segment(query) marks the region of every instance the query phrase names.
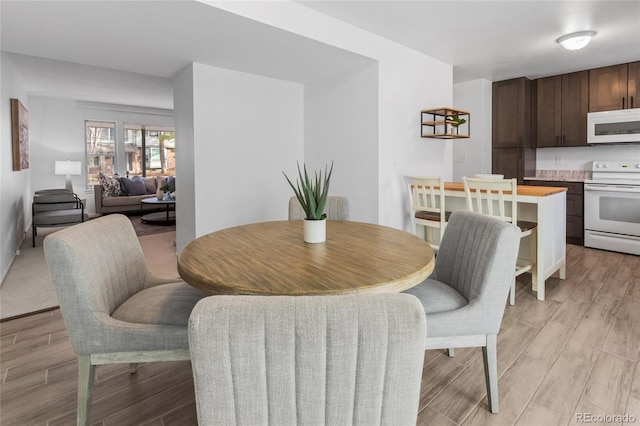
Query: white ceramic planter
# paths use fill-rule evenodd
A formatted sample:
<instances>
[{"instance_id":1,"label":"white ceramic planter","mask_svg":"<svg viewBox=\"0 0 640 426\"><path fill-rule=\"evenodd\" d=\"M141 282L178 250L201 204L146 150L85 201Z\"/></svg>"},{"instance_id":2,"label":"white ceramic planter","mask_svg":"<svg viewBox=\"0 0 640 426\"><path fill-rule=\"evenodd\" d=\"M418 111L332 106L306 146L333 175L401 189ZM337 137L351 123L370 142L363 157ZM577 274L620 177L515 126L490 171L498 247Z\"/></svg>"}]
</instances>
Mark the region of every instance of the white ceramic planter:
<instances>
[{"instance_id":1,"label":"white ceramic planter","mask_svg":"<svg viewBox=\"0 0 640 426\"><path fill-rule=\"evenodd\" d=\"M326 238L326 219L318 220L313 220L303 219L304 226L304 241L307 243L320 243L325 242Z\"/></svg>"}]
</instances>

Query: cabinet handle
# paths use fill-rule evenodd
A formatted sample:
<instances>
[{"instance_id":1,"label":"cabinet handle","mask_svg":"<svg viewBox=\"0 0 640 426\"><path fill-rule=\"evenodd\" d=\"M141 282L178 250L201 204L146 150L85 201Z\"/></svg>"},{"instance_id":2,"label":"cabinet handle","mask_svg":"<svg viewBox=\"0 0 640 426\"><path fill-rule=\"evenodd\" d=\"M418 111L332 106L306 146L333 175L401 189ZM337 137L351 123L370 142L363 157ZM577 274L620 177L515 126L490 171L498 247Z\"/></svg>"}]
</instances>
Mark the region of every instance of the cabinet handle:
<instances>
[{"instance_id":1,"label":"cabinet handle","mask_svg":"<svg viewBox=\"0 0 640 426\"><path fill-rule=\"evenodd\" d=\"M625 97L622 97L622 109L625 109Z\"/></svg>"},{"instance_id":2,"label":"cabinet handle","mask_svg":"<svg viewBox=\"0 0 640 426\"><path fill-rule=\"evenodd\" d=\"M634 98L632 95L630 98L630 108L634 108Z\"/></svg>"},{"instance_id":3,"label":"cabinet handle","mask_svg":"<svg viewBox=\"0 0 640 426\"><path fill-rule=\"evenodd\" d=\"M559 140L559 136L556 136L555 139L555 145L558 146L559 146L560 142Z\"/></svg>"}]
</instances>

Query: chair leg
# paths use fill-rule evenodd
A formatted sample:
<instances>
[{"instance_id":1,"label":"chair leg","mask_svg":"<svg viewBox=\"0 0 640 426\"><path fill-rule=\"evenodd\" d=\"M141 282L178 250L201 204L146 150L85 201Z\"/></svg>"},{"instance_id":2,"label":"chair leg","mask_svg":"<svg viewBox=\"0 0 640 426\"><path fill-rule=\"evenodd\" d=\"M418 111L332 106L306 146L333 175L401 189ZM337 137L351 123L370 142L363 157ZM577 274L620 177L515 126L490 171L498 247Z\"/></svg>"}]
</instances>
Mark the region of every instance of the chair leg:
<instances>
[{"instance_id":1,"label":"chair leg","mask_svg":"<svg viewBox=\"0 0 640 426\"><path fill-rule=\"evenodd\" d=\"M489 408L492 413L498 413L498 391L497 368L497 335L486 335L487 341L486 346L482 348L486 383Z\"/></svg>"},{"instance_id":2,"label":"chair leg","mask_svg":"<svg viewBox=\"0 0 640 426\"><path fill-rule=\"evenodd\" d=\"M32 247L35 247L36 227L33 223L32 225Z\"/></svg>"},{"instance_id":3,"label":"chair leg","mask_svg":"<svg viewBox=\"0 0 640 426\"><path fill-rule=\"evenodd\" d=\"M92 391L95 374L95 365L91 365L91 359L90 355L78 355L78 395L77 418L77 426L88 426L90 418L90 411L92 399Z\"/></svg>"}]
</instances>

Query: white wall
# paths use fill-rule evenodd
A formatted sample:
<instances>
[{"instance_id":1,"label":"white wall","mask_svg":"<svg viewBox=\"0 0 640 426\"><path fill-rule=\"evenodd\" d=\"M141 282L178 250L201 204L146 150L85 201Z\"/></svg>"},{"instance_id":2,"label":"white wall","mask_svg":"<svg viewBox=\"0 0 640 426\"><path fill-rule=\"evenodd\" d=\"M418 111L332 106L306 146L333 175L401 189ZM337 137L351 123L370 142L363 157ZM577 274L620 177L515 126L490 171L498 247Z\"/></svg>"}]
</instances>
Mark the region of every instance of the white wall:
<instances>
[{"instance_id":1,"label":"white wall","mask_svg":"<svg viewBox=\"0 0 640 426\"><path fill-rule=\"evenodd\" d=\"M239 15L283 29L295 35L307 37L378 61L378 224L409 230L407 198L401 175L409 173L438 174L448 180L451 176L451 142L420 138L419 113L421 109L452 105L452 67L401 45L291 2L218 2L205 0L203 2Z\"/></svg>"},{"instance_id":2,"label":"white wall","mask_svg":"<svg viewBox=\"0 0 640 426\"><path fill-rule=\"evenodd\" d=\"M454 181L461 181L463 176L472 176L479 173L491 173L492 125L492 81L481 79L453 85L453 107L470 112L470 138L452 140L453 162L453 170L452 177Z\"/></svg>"},{"instance_id":3,"label":"white wall","mask_svg":"<svg viewBox=\"0 0 640 426\"><path fill-rule=\"evenodd\" d=\"M446 180L451 180L452 159L451 140L421 138L420 111L424 109L452 105L452 70L451 66L440 63L426 56L402 49L386 48L381 52L379 90L379 125L380 131L379 148L379 224L411 231L408 195L403 180L403 175L440 175Z\"/></svg>"},{"instance_id":4,"label":"white wall","mask_svg":"<svg viewBox=\"0 0 640 426\"><path fill-rule=\"evenodd\" d=\"M191 194L180 194L181 186L177 188L179 202L193 207L194 227L177 219L178 251L188 241L204 234L232 226L255 222L286 219L291 190L281 172L294 173L296 161L303 161L303 85L195 63L177 76L176 87L188 86L191 71L193 84L192 94L193 138L193 157L183 156L177 147L177 170L181 173L193 173L195 191L192 199L185 199ZM181 109L189 96L176 100L179 107L176 111L177 136L184 131L183 124L189 125L191 111Z\"/></svg>"},{"instance_id":5,"label":"white wall","mask_svg":"<svg viewBox=\"0 0 640 426\"><path fill-rule=\"evenodd\" d=\"M30 111L30 104L19 73L12 64L10 58L4 52L0 52L0 78L1 82L0 95L0 111L1 116L0 135L0 256L0 282L3 281L15 257L15 253L22 243L24 232L28 224L25 214L30 212L30 196L31 190L30 171L35 166L32 161L28 170L13 171L12 158L12 144L10 98L19 99L26 109ZM34 115L30 114L30 127Z\"/></svg>"},{"instance_id":6,"label":"white wall","mask_svg":"<svg viewBox=\"0 0 640 426\"><path fill-rule=\"evenodd\" d=\"M196 186L194 166L195 153L194 132L194 78L193 63L179 72L175 77L173 83L174 88L175 130L176 139L181 141L180 145L176 147L176 176L181 176L176 181L177 202L175 207L176 211L176 248L178 252L196 236L196 212L197 200L195 196ZM197 182L203 188L202 193L206 192L206 182Z\"/></svg>"},{"instance_id":7,"label":"white wall","mask_svg":"<svg viewBox=\"0 0 640 426\"><path fill-rule=\"evenodd\" d=\"M591 170L591 162L595 160L628 161L633 161L640 162L640 144L603 144L581 147L543 148L537 149L537 170L583 170L587 171Z\"/></svg>"},{"instance_id":8,"label":"white wall","mask_svg":"<svg viewBox=\"0 0 640 426\"><path fill-rule=\"evenodd\" d=\"M378 143L378 64L373 60L371 65L363 69L347 74L307 84L304 89L304 159L308 168L314 170L323 169L334 160L334 166L329 194L346 196L350 202L350 220L373 223L378 223Z\"/></svg>"}]
</instances>

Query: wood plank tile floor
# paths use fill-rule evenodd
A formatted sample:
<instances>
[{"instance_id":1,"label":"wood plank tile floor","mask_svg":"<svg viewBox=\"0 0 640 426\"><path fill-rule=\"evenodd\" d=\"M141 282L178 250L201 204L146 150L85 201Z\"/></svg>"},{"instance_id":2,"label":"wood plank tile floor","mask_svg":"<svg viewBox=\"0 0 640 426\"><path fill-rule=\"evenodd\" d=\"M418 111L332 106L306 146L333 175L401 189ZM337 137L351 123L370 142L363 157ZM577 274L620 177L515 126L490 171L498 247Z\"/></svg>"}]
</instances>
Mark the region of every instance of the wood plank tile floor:
<instances>
[{"instance_id":1,"label":"wood plank tile floor","mask_svg":"<svg viewBox=\"0 0 640 426\"><path fill-rule=\"evenodd\" d=\"M539 303L530 289L530 276L526 273L517 284L516 306L507 306L498 340L499 390L500 414L491 414L488 410L480 349L458 349L454 358L448 358L443 351L426 351L418 425L571 425L584 423L623 424L624 416L640 425L640 257L571 246L567 246L567 280L562 281L553 277L547 280L547 300ZM76 356L69 342L59 309L0 323L0 425L73 425L75 421L77 366ZM127 365L98 366L92 409L92 425L116 425L197 425L190 362L141 364L136 374L130 375Z\"/></svg>"}]
</instances>

